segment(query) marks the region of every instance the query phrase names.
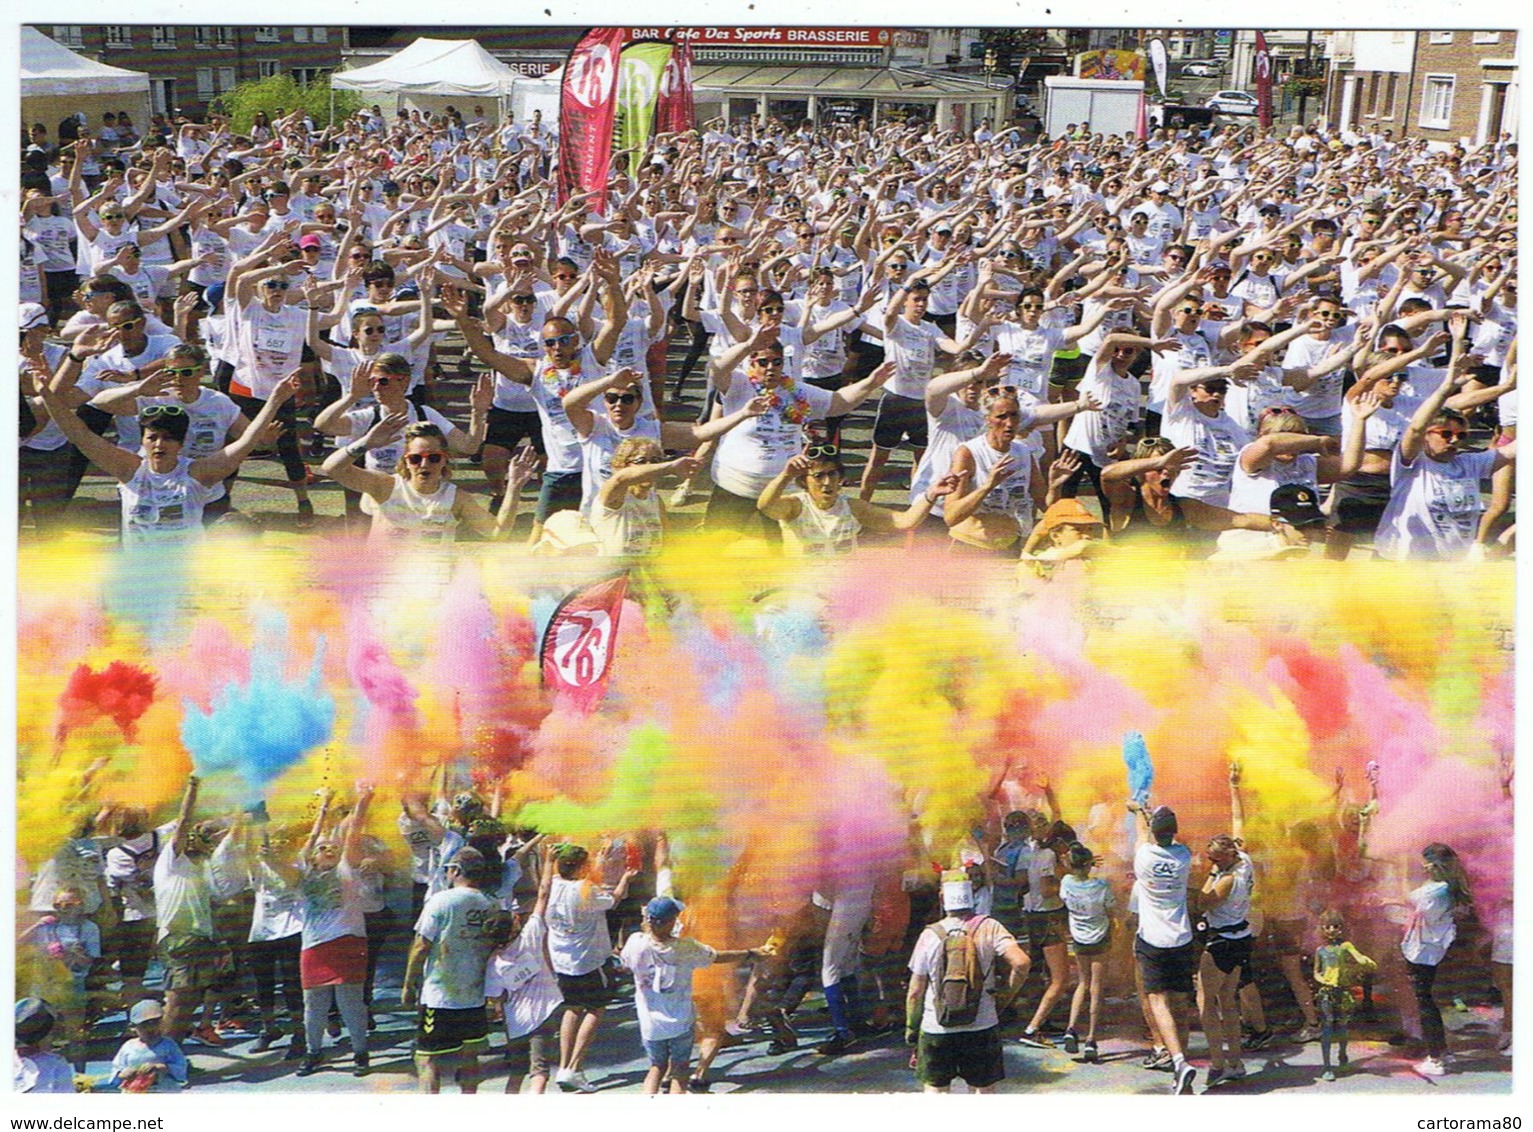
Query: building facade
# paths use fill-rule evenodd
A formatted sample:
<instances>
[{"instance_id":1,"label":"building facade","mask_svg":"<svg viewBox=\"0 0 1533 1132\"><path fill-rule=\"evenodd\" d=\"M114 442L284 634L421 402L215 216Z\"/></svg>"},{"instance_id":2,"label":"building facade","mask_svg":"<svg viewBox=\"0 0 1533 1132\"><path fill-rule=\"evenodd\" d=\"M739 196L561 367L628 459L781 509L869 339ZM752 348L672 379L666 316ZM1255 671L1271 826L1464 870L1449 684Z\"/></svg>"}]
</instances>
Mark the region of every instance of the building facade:
<instances>
[{"instance_id":1,"label":"building facade","mask_svg":"<svg viewBox=\"0 0 1533 1132\"><path fill-rule=\"evenodd\" d=\"M1519 93L1516 31L1421 31L1415 35L1414 71L1405 134L1443 143L1466 142L1472 146L1495 140L1504 132L1516 134Z\"/></svg>"},{"instance_id":2,"label":"building facade","mask_svg":"<svg viewBox=\"0 0 1533 1132\"><path fill-rule=\"evenodd\" d=\"M36 28L65 47L104 63L146 73L150 78L152 110L157 113L201 117L215 99L242 83L286 73L301 84L328 83L328 75L339 66L346 31L342 27L155 25L40 25Z\"/></svg>"}]
</instances>

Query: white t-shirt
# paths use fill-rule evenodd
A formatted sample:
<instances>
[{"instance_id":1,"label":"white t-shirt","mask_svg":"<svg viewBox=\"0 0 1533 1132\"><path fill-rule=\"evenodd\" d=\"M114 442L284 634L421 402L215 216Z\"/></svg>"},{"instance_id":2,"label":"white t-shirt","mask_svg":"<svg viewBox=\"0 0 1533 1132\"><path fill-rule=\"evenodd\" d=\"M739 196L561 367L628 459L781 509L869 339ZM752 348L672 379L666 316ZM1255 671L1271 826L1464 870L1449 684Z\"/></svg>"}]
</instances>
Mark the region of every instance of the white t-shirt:
<instances>
[{"instance_id":1,"label":"white t-shirt","mask_svg":"<svg viewBox=\"0 0 1533 1132\"><path fill-rule=\"evenodd\" d=\"M1113 461L1108 451L1126 436L1132 426L1142 419L1142 388L1138 379L1132 375L1118 375L1109 362L1094 359L1079 387L1080 394L1091 393L1102 405L1101 411L1078 413L1071 421L1064 440L1066 446L1089 457L1100 468Z\"/></svg>"},{"instance_id":2,"label":"white t-shirt","mask_svg":"<svg viewBox=\"0 0 1533 1132\"><path fill-rule=\"evenodd\" d=\"M563 1002L554 972L544 960L544 945L548 935L548 928L542 916L534 914L527 918L518 937L501 950L489 956L484 975L484 996L493 999L505 993L504 1020L508 1039L515 1039L536 1031Z\"/></svg>"},{"instance_id":3,"label":"white t-shirt","mask_svg":"<svg viewBox=\"0 0 1533 1132\"><path fill-rule=\"evenodd\" d=\"M1303 417L1321 419L1338 416L1342 411L1344 369L1338 369L1315 380L1306 390L1296 395L1292 408ZM1336 343L1350 343L1355 333L1355 328L1345 327L1333 332L1332 340L1320 340L1306 334L1288 345L1282 365L1284 369L1311 368L1322 362L1333 349L1344 349Z\"/></svg>"},{"instance_id":4,"label":"white t-shirt","mask_svg":"<svg viewBox=\"0 0 1533 1132\"><path fill-rule=\"evenodd\" d=\"M1201 500L1213 506L1227 507L1234 467L1239 453L1251 440L1247 431L1222 411L1210 418L1195 408L1190 396L1185 396L1169 408L1162 427L1162 434L1178 447L1196 448L1199 455L1180 472L1171 488L1171 495Z\"/></svg>"},{"instance_id":5,"label":"white t-shirt","mask_svg":"<svg viewBox=\"0 0 1533 1132\"><path fill-rule=\"evenodd\" d=\"M1182 947L1191 943L1193 934L1188 914L1188 880L1193 856L1187 846L1174 842L1169 847L1149 842L1138 846L1134 856L1135 904L1139 917L1138 935L1145 943L1162 948Z\"/></svg>"},{"instance_id":6,"label":"white t-shirt","mask_svg":"<svg viewBox=\"0 0 1533 1132\"><path fill-rule=\"evenodd\" d=\"M1477 534L1478 518L1484 507L1480 492L1480 481L1489 475L1497 457L1493 451L1460 454L1443 463L1419 453L1411 464L1404 463L1398 446L1391 457L1391 497L1379 525L1374 545L1379 556L1392 559L1421 558L1445 560L1465 557Z\"/></svg>"},{"instance_id":7,"label":"white t-shirt","mask_svg":"<svg viewBox=\"0 0 1533 1132\"><path fill-rule=\"evenodd\" d=\"M633 972L637 1010L642 1041L663 1041L692 1033L695 1015L692 999L692 971L710 965L718 958L715 949L686 937L673 938L662 943L645 931L630 935L620 956L624 967Z\"/></svg>"},{"instance_id":8,"label":"white t-shirt","mask_svg":"<svg viewBox=\"0 0 1533 1132\"><path fill-rule=\"evenodd\" d=\"M318 871L310 869L306 864L300 864L301 876L299 887L303 905L302 948L309 949L344 936L366 936L361 886L350 865L343 860L333 869Z\"/></svg>"},{"instance_id":9,"label":"white t-shirt","mask_svg":"<svg viewBox=\"0 0 1533 1132\"><path fill-rule=\"evenodd\" d=\"M475 888L458 886L437 894L426 903L415 926L416 934L432 942L422 982L420 1001L424 1007L459 1010L482 1006L486 997L485 978L491 944L483 935L484 920L498 908L493 898Z\"/></svg>"},{"instance_id":10,"label":"white t-shirt","mask_svg":"<svg viewBox=\"0 0 1533 1132\"><path fill-rule=\"evenodd\" d=\"M1094 876L1083 881L1070 874L1060 880L1060 896L1068 911L1071 937L1076 944L1093 945L1105 940L1111 927L1111 915L1115 907L1115 898L1107 880Z\"/></svg>"},{"instance_id":11,"label":"white t-shirt","mask_svg":"<svg viewBox=\"0 0 1533 1132\"><path fill-rule=\"evenodd\" d=\"M153 890L158 917L158 940L163 940L169 935L192 935L210 939L215 938L211 907L211 888L207 859L196 859L174 852L174 827L162 837L162 847L154 868Z\"/></svg>"},{"instance_id":12,"label":"white t-shirt","mask_svg":"<svg viewBox=\"0 0 1533 1132\"><path fill-rule=\"evenodd\" d=\"M1440 963L1456 937L1456 925L1454 920L1451 893L1448 885L1441 881L1430 881L1410 893L1412 908L1400 949L1409 963L1435 966Z\"/></svg>"},{"instance_id":13,"label":"white t-shirt","mask_svg":"<svg viewBox=\"0 0 1533 1132\"><path fill-rule=\"evenodd\" d=\"M886 357L895 364L895 372L885 386L886 392L918 400L924 396L925 387L934 372L938 338L944 337L942 330L933 323L924 321L912 324L902 315L895 319L893 328L884 334Z\"/></svg>"},{"instance_id":14,"label":"white t-shirt","mask_svg":"<svg viewBox=\"0 0 1533 1132\"><path fill-rule=\"evenodd\" d=\"M779 386L774 395L776 403L763 414L749 418L719 438L712 468L713 479L718 486L739 496L755 499L803 446L803 423L826 417L833 397L832 392L799 382ZM736 376L723 399L723 412L728 415L740 409L758 394L750 382Z\"/></svg>"},{"instance_id":15,"label":"white t-shirt","mask_svg":"<svg viewBox=\"0 0 1533 1132\"><path fill-rule=\"evenodd\" d=\"M924 1001L921 1030L930 1034L980 1032L997 1027L998 1021L993 986L998 963L1010 948L1016 946L1015 938L996 920L984 918L972 927L973 940L982 974L984 988L975 1022L953 1026L942 1026L937 1019L937 997L940 990L936 982L938 964L945 946L945 937L948 931L963 924L960 919L948 915L935 926L942 934L929 928L921 930L908 965L912 974L927 977L929 981Z\"/></svg>"},{"instance_id":16,"label":"white t-shirt","mask_svg":"<svg viewBox=\"0 0 1533 1132\"><path fill-rule=\"evenodd\" d=\"M546 916L549 930L549 950L554 969L559 974L570 976L586 974L600 968L613 954L605 913L618 903L611 893L584 880L568 880L556 877L552 883Z\"/></svg>"}]
</instances>

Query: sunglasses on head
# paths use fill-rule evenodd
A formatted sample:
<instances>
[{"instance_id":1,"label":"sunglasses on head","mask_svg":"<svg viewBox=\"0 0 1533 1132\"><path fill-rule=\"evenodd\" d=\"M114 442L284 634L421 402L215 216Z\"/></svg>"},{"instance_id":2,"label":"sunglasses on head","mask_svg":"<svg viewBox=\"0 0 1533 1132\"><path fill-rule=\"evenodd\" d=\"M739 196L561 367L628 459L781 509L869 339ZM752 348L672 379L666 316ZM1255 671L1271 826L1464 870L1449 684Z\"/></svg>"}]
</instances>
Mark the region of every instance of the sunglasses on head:
<instances>
[{"instance_id":1,"label":"sunglasses on head","mask_svg":"<svg viewBox=\"0 0 1533 1132\"><path fill-rule=\"evenodd\" d=\"M636 403L639 399L639 395L632 392L606 391L604 395L605 402L610 405L627 404Z\"/></svg>"},{"instance_id":2,"label":"sunglasses on head","mask_svg":"<svg viewBox=\"0 0 1533 1132\"><path fill-rule=\"evenodd\" d=\"M152 405L143 409L138 416L141 421L148 422L164 418L181 418L187 415L185 409L177 405Z\"/></svg>"},{"instance_id":3,"label":"sunglasses on head","mask_svg":"<svg viewBox=\"0 0 1533 1132\"><path fill-rule=\"evenodd\" d=\"M807 459L836 458L839 454L839 449L837 445L831 444L823 444L806 447L804 454Z\"/></svg>"},{"instance_id":4,"label":"sunglasses on head","mask_svg":"<svg viewBox=\"0 0 1533 1132\"><path fill-rule=\"evenodd\" d=\"M417 452L404 455L405 460L411 467L418 467L422 465L434 466L442 463L445 459L445 454L438 452Z\"/></svg>"},{"instance_id":5,"label":"sunglasses on head","mask_svg":"<svg viewBox=\"0 0 1533 1132\"><path fill-rule=\"evenodd\" d=\"M576 341L579 336L575 333L571 332L558 335L551 338L546 337L542 339L542 344L547 348L553 349L562 347Z\"/></svg>"}]
</instances>

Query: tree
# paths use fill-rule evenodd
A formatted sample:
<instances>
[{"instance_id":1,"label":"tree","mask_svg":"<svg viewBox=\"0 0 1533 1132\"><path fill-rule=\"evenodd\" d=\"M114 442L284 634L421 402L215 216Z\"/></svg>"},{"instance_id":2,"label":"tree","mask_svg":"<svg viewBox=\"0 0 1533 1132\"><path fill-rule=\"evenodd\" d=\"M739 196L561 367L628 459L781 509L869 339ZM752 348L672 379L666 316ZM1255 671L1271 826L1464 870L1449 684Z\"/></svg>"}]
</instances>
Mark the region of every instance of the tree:
<instances>
[{"instance_id":1,"label":"tree","mask_svg":"<svg viewBox=\"0 0 1533 1132\"><path fill-rule=\"evenodd\" d=\"M218 98L217 103L220 110L228 115L235 133L249 133L256 111L263 111L273 120L279 110L287 114L300 106L319 128L330 125L333 105L335 118L340 121L362 108L361 96L353 91L337 90L332 92L327 82L302 85L286 74L242 83Z\"/></svg>"}]
</instances>

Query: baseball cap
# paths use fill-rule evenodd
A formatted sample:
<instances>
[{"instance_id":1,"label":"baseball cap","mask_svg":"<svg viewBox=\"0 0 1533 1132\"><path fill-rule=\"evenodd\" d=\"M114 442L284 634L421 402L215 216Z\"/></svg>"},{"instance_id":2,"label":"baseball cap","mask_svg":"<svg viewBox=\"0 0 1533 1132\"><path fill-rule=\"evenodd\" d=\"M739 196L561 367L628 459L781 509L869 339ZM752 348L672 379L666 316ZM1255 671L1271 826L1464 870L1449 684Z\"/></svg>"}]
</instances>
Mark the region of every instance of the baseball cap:
<instances>
[{"instance_id":1,"label":"baseball cap","mask_svg":"<svg viewBox=\"0 0 1533 1132\"><path fill-rule=\"evenodd\" d=\"M1168 182L1161 180L1154 183L1149 187L1152 192L1167 193L1171 192L1171 187Z\"/></svg>"},{"instance_id":2,"label":"baseball cap","mask_svg":"<svg viewBox=\"0 0 1533 1132\"><path fill-rule=\"evenodd\" d=\"M1151 832L1156 835L1173 834L1177 832L1178 826L1176 814L1170 807L1162 805L1155 808L1150 815L1149 823Z\"/></svg>"},{"instance_id":3,"label":"baseball cap","mask_svg":"<svg viewBox=\"0 0 1533 1132\"><path fill-rule=\"evenodd\" d=\"M19 308L19 331L25 331L47 324L48 320L45 308L38 303L28 302L22 302Z\"/></svg>"},{"instance_id":4,"label":"baseball cap","mask_svg":"<svg viewBox=\"0 0 1533 1132\"><path fill-rule=\"evenodd\" d=\"M311 233L301 236L296 245L301 249L318 248L322 246L320 238L316 234Z\"/></svg>"},{"instance_id":5,"label":"baseball cap","mask_svg":"<svg viewBox=\"0 0 1533 1132\"><path fill-rule=\"evenodd\" d=\"M41 1041L50 1032L57 1021L58 1015L52 1006L43 999L36 997L26 997L15 1002L15 1033L18 1043L31 1044Z\"/></svg>"},{"instance_id":6,"label":"baseball cap","mask_svg":"<svg viewBox=\"0 0 1533 1132\"><path fill-rule=\"evenodd\" d=\"M129 1015L129 1021L131 1025L138 1025L153 1020L162 1018L164 1014L163 1006L157 1001L152 999L144 999L135 1004L131 1009Z\"/></svg>"},{"instance_id":7,"label":"baseball cap","mask_svg":"<svg viewBox=\"0 0 1533 1132\"><path fill-rule=\"evenodd\" d=\"M384 180L380 186L381 191L386 194L398 193L400 190L400 186L397 181L391 180Z\"/></svg>"},{"instance_id":8,"label":"baseball cap","mask_svg":"<svg viewBox=\"0 0 1533 1132\"><path fill-rule=\"evenodd\" d=\"M1301 527L1322 523L1326 520L1319 508L1317 496L1314 489L1305 484L1285 484L1274 489L1270 502L1270 513L1273 518L1279 519L1296 527Z\"/></svg>"},{"instance_id":9,"label":"baseball cap","mask_svg":"<svg viewBox=\"0 0 1533 1132\"><path fill-rule=\"evenodd\" d=\"M933 231L937 233L946 233L950 234L954 231L952 225L946 222L942 222L935 226Z\"/></svg>"},{"instance_id":10,"label":"baseball cap","mask_svg":"<svg viewBox=\"0 0 1533 1132\"><path fill-rule=\"evenodd\" d=\"M204 293L204 298L206 302L208 309L212 309L218 306L224 296L226 286L222 283L216 283L209 286Z\"/></svg>"},{"instance_id":11,"label":"baseball cap","mask_svg":"<svg viewBox=\"0 0 1533 1132\"><path fill-rule=\"evenodd\" d=\"M658 896L648 901L645 907L645 917L652 922L666 922L674 919L686 907L679 901L669 896Z\"/></svg>"}]
</instances>

